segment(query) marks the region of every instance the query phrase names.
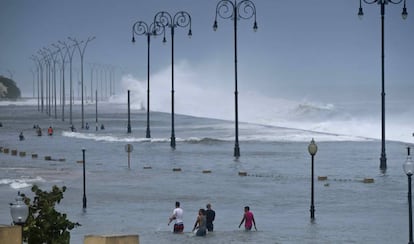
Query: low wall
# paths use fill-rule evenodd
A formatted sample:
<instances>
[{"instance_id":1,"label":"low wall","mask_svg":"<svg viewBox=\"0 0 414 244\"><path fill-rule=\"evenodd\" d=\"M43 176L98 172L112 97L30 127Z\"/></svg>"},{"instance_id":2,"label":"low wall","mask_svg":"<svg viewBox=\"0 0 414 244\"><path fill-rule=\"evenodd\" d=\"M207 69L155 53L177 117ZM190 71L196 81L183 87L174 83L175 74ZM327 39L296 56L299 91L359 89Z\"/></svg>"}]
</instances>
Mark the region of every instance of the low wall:
<instances>
[{"instance_id":1,"label":"low wall","mask_svg":"<svg viewBox=\"0 0 414 244\"><path fill-rule=\"evenodd\" d=\"M22 231L21 226L16 226L18 225L12 226L4 225L0 225L0 243L15 244L22 244Z\"/></svg>"},{"instance_id":2,"label":"low wall","mask_svg":"<svg viewBox=\"0 0 414 244\"><path fill-rule=\"evenodd\" d=\"M139 244L139 235L86 235L84 239L84 244Z\"/></svg>"}]
</instances>

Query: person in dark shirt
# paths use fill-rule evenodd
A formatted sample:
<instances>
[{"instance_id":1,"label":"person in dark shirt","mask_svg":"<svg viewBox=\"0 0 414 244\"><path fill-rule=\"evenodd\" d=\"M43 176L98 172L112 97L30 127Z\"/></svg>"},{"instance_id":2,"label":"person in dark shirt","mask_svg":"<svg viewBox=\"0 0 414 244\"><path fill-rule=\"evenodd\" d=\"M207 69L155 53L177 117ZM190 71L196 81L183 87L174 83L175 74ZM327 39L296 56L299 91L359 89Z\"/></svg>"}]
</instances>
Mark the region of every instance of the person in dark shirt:
<instances>
[{"instance_id":1,"label":"person in dark shirt","mask_svg":"<svg viewBox=\"0 0 414 244\"><path fill-rule=\"evenodd\" d=\"M208 231L211 232L213 231L214 227L213 222L215 219L215 211L211 208L211 204L209 202L206 207L207 208L206 213L206 226Z\"/></svg>"}]
</instances>

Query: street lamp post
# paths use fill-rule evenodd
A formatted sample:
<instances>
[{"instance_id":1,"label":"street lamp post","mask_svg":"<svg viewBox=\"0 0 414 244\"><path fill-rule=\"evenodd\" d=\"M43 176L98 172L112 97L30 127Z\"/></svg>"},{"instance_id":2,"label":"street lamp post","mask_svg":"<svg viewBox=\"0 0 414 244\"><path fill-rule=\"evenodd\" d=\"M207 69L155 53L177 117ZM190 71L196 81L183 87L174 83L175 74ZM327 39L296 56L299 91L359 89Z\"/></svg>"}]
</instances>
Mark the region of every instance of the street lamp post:
<instances>
[{"instance_id":1,"label":"street lamp post","mask_svg":"<svg viewBox=\"0 0 414 244\"><path fill-rule=\"evenodd\" d=\"M83 166L83 209L86 209L87 205L86 192L86 180L85 167L86 163L85 158L85 153L86 149L84 148L82 148L83 162L82 160Z\"/></svg>"},{"instance_id":2,"label":"street lamp post","mask_svg":"<svg viewBox=\"0 0 414 244\"><path fill-rule=\"evenodd\" d=\"M237 79L238 75L237 70L237 19L249 19L254 17L254 21L253 30L257 31L258 28L256 20L256 8L253 2L249 0L243 0L237 3L237 0L233 1L229 0L222 0L217 3L216 9L216 13L213 28L215 32L218 26L217 21L217 17L220 17L224 19L232 19L234 24L234 54L235 60L235 93L234 91L235 99L235 138L234 157L238 158L240 155L239 141L238 134L238 84Z\"/></svg>"},{"instance_id":3,"label":"street lamp post","mask_svg":"<svg viewBox=\"0 0 414 244\"><path fill-rule=\"evenodd\" d=\"M44 63L45 63L45 85L44 89L45 97L45 106L46 114L48 114L50 118L50 115L50 73L50 63L51 63L49 58L48 55L44 49L40 49L38 52L42 55Z\"/></svg>"},{"instance_id":4,"label":"street lamp post","mask_svg":"<svg viewBox=\"0 0 414 244\"><path fill-rule=\"evenodd\" d=\"M154 21L149 27L145 22L141 21L136 21L132 27L132 42L135 43L135 34L138 35L146 35L147 37L147 119L146 138L151 138L150 129L150 42L151 36L156 36L161 34L164 33L164 37L165 37L165 33L164 28L159 28L162 27L158 24L154 24L156 23Z\"/></svg>"},{"instance_id":5,"label":"street lamp post","mask_svg":"<svg viewBox=\"0 0 414 244\"><path fill-rule=\"evenodd\" d=\"M98 131L98 91L96 88L95 93L95 109L96 115L95 119L96 131Z\"/></svg>"},{"instance_id":6,"label":"street lamp post","mask_svg":"<svg viewBox=\"0 0 414 244\"><path fill-rule=\"evenodd\" d=\"M385 83L385 76L384 69L385 71L384 52L384 26L385 6L389 3L395 4L399 4L404 1L402 16L403 19L406 19L408 14L406 7L406 0L359 0L360 4L358 13L359 19L363 17L362 1L367 4L372 4L376 3L380 5L381 23L381 78L382 76L381 83L381 139L381 147L380 168L381 172L385 173L387 168L387 162L385 144Z\"/></svg>"},{"instance_id":7,"label":"street lamp post","mask_svg":"<svg viewBox=\"0 0 414 244\"><path fill-rule=\"evenodd\" d=\"M407 151L407 157L406 161L403 165L403 169L406 174L408 178L408 193L409 213L409 244L413 244L413 236L412 217L412 195L411 184L411 180L414 170L414 166L413 162L411 158L410 152L410 148L408 146Z\"/></svg>"},{"instance_id":8,"label":"street lamp post","mask_svg":"<svg viewBox=\"0 0 414 244\"><path fill-rule=\"evenodd\" d=\"M42 59L35 56L39 64L40 70L40 87L41 105L41 111L43 114L44 110L44 69L43 62L46 66L46 62L43 57L43 59ZM42 58L43 56L40 50L38 50L38 54L41 55Z\"/></svg>"},{"instance_id":9,"label":"street lamp post","mask_svg":"<svg viewBox=\"0 0 414 244\"><path fill-rule=\"evenodd\" d=\"M39 77L43 76L43 70L41 62L37 56L33 55L29 58L31 59L35 62L37 70L37 103L38 111L40 111L40 82L41 78Z\"/></svg>"},{"instance_id":10,"label":"street lamp post","mask_svg":"<svg viewBox=\"0 0 414 244\"><path fill-rule=\"evenodd\" d=\"M128 90L128 94L127 97L128 95L127 101L128 99L128 122L127 129L127 133L131 133L131 129L130 114L130 90Z\"/></svg>"},{"instance_id":11,"label":"street lamp post","mask_svg":"<svg viewBox=\"0 0 414 244\"><path fill-rule=\"evenodd\" d=\"M62 89L61 87L62 93L62 120L63 122L65 118L64 114L65 110L65 66L66 58L68 55L68 51L63 52L63 48L58 45L54 44L52 44L57 50L59 53L61 57L62 62L61 66L62 74Z\"/></svg>"},{"instance_id":12,"label":"street lamp post","mask_svg":"<svg viewBox=\"0 0 414 244\"><path fill-rule=\"evenodd\" d=\"M172 74L171 82L172 86L171 93L171 139L170 144L171 148L175 149L176 145L174 126L174 67L174 31L176 27L185 27L189 26L189 30L188 35L190 37L192 36L191 23L191 18L190 14L184 11L180 11L176 13L173 17L170 13L163 11L156 13L154 19L154 23L158 24L164 28L169 27L171 30L171 66ZM165 35L163 41L163 43L167 42L166 41Z\"/></svg>"},{"instance_id":13,"label":"street lamp post","mask_svg":"<svg viewBox=\"0 0 414 244\"><path fill-rule=\"evenodd\" d=\"M88 64L90 65L91 76L90 89L91 93L91 97L90 98L92 104L94 102L93 95L93 77L94 69L97 64L93 63Z\"/></svg>"},{"instance_id":14,"label":"street lamp post","mask_svg":"<svg viewBox=\"0 0 414 244\"><path fill-rule=\"evenodd\" d=\"M81 49L81 43L82 45L83 41L79 42L75 39L71 38L68 38L72 41L76 43L75 44L78 48L81 60L81 121L81 128L84 129L84 91L83 72L83 60L86 47L89 42L95 39L95 37L89 37L85 42L83 47Z\"/></svg>"},{"instance_id":15,"label":"street lamp post","mask_svg":"<svg viewBox=\"0 0 414 244\"><path fill-rule=\"evenodd\" d=\"M30 69L30 71L32 74L32 80L33 86L32 86L33 88L32 93L33 93L32 97L34 100L35 96L35 80L36 74L34 70L32 69Z\"/></svg>"},{"instance_id":16,"label":"street lamp post","mask_svg":"<svg viewBox=\"0 0 414 244\"><path fill-rule=\"evenodd\" d=\"M308 147L308 150L311 156L311 198L310 213L310 217L312 221L315 219L315 215L314 198L314 157L317 152L318 148L314 140L315 139L312 139Z\"/></svg>"},{"instance_id":17,"label":"street lamp post","mask_svg":"<svg viewBox=\"0 0 414 244\"><path fill-rule=\"evenodd\" d=\"M58 41L60 44L65 46L67 55L68 55L69 59L70 67L69 66L70 72L70 85L69 83L70 88L69 101L70 99L69 110L69 122L72 126L73 125L72 118L72 110L73 98L72 93L73 95L72 74L72 64L75 48L76 47L72 46L72 50L70 49L71 47L67 43L62 41Z\"/></svg>"},{"instance_id":18,"label":"street lamp post","mask_svg":"<svg viewBox=\"0 0 414 244\"><path fill-rule=\"evenodd\" d=\"M52 71L53 76L53 80L52 87L53 85L52 94L52 102L51 102L54 107L54 111L55 119L57 119L57 104L56 83L56 64L58 60L57 59L57 52L54 52L48 48L44 48L49 52L49 55L51 58L53 62L53 73Z\"/></svg>"}]
</instances>

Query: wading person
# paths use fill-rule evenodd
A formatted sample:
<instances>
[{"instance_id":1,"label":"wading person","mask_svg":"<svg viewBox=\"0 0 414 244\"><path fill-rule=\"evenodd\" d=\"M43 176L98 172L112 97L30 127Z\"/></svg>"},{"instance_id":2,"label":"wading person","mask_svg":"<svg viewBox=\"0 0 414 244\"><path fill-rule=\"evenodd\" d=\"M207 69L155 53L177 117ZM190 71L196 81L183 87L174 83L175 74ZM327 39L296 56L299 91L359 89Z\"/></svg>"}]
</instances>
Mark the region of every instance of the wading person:
<instances>
[{"instance_id":1,"label":"wading person","mask_svg":"<svg viewBox=\"0 0 414 244\"><path fill-rule=\"evenodd\" d=\"M212 232L214 228L213 222L215 219L215 211L211 208L211 204L209 202L206 207L207 208L206 213L206 227L209 232Z\"/></svg>"},{"instance_id":2,"label":"wading person","mask_svg":"<svg viewBox=\"0 0 414 244\"><path fill-rule=\"evenodd\" d=\"M246 231L250 231L252 229L252 225L254 225L255 230L257 231L256 225L253 213L250 210L249 206L245 206L244 209L244 214L242 219L239 225L239 229L243 223L244 221L245 223L245 229Z\"/></svg>"},{"instance_id":3,"label":"wading person","mask_svg":"<svg viewBox=\"0 0 414 244\"><path fill-rule=\"evenodd\" d=\"M199 209L198 215L196 219L196 221L194 225L193 232L197 229L196 236L206 236L206 214L204 209Z\"/></svg>"},{"instance_id":4,"label":"wading person","mask_svg":"<svg viewBox=\"0 0 414 244\"><path fill-rule=\"evenodd\" d=\"M168 226L174 219L175 221L173 232L176 233L183 233L184 228L183 217L183 211L181 207L180 206L180 202L177 201L175 204L175 208L172 215L169 219Z\"/></svg>"}]
</instances>

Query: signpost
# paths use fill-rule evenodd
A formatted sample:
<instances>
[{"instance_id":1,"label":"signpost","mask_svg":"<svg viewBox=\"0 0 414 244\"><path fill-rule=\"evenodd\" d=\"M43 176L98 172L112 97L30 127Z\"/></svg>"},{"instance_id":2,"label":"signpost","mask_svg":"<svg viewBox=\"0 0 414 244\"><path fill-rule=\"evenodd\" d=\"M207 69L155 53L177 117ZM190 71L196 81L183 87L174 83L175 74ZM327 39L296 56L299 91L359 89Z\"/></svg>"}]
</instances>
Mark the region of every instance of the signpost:
<instances>
[{"instance_id":1,"label":"signpost","mask_svg":"<svg viewBox=\"0 0 414 244\"><path fill-rule=\"evenodd\" d=\"M125 146L125 150L128 154L128 168L130 168L130 155L133 150L133 145L131 144L126 144Z\"/></svg>"}]
</instances>

